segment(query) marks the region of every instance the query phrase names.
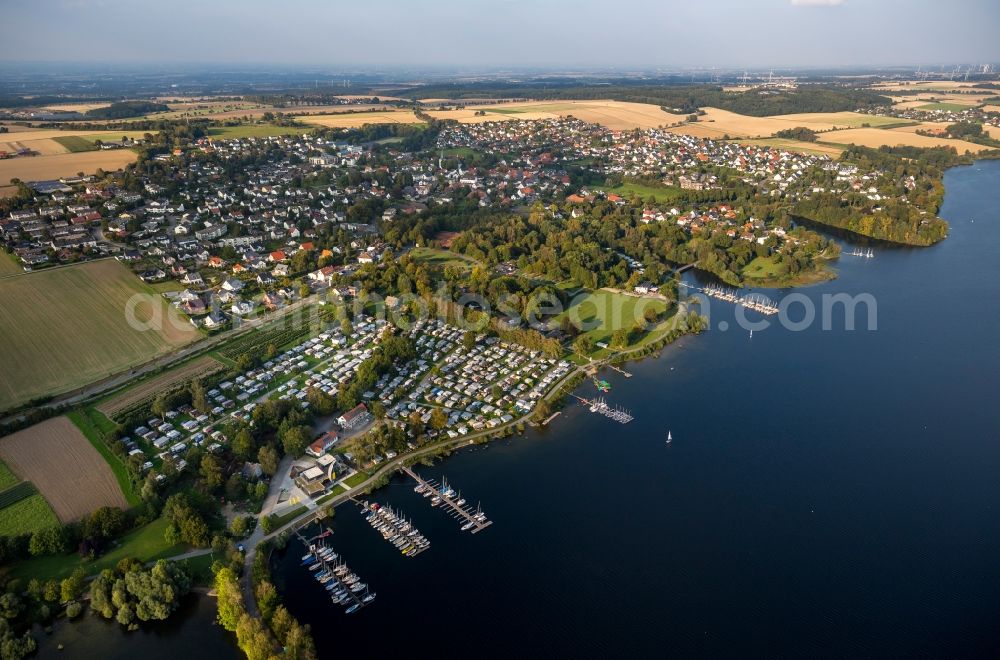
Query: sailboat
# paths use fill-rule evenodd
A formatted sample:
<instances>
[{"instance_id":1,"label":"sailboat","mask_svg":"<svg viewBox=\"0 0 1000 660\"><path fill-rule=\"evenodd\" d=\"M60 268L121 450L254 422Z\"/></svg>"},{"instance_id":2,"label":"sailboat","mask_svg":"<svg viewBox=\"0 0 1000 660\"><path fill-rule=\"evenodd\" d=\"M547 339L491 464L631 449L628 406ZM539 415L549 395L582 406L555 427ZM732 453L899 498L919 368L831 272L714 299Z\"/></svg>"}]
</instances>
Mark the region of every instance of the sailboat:
<instances>
[{"instance_id":1,"label":"sailboat","mask_svg":"<svg viewBox=\"0 0 1000 660\"><path fill-rule=\"evenodd\" d=\"M750 337L748 338L752 339L753 333L753 329L750 329Z\"/></svg>"},{"instance_id":2,"label":"sailboat","mask_svg":"<svg viewBox=\"0 0 1000 660\"><path fill-rule=\"evenodd\" d=\"M672 435L670 431L668 431L667 440L666 438L666 443L669 444L672 442Z\"/></svg>"}]
</instances>

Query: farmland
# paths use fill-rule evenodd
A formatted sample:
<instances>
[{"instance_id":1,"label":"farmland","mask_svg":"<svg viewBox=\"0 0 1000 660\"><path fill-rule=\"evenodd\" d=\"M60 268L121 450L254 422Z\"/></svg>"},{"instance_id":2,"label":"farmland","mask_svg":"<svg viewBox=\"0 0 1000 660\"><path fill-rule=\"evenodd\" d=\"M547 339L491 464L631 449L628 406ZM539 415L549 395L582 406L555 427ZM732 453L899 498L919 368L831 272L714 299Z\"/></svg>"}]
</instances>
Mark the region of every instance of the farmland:
<instances>
[{"instance_id":1,"label":"farmland","mask_svg":"<svg viewBox=\"0 0 1000 660\"><path fill-rule=\"evenodd\" d=\"M65 416L44 421L0 440L0 456L18 476L31 481L45 497L61 521L66 522L75 520L102 506L127 507L127 501L110 467L79 429Z\"/></svg>"},{"instance_id":2,"label":"farmland","mask_svg":"<svg viewBox=\"0 0 1000 660\"><path fill-rule=\"evenodd\" d=\"M817 138L822 142L829 142L837 144L854 144L859 146L876 147L884 145L895 146L933 147L940 146L953 146L960 154L968 151L975 153L989 149L989 147L965 141L945 138L923 136L897 129L884 130L873 128L858 128L821 133Z\"/></svg>"},{"instance_id":3,"label":"farmland","mask_svg":"<svg viewBox=\"0 0 1000 660\"><path fill-rule=\"evenodd\" d=\"M698 121L670 129L674 133L714 139L722 138L727 135L732 138L769 138L779 131L801 127L808 128L815 131L825 131L837 128L848 128L859 127L866 123L872 126L898 124L901 120L890 117L878 117L871 115L850 112L789 114L770 117L756 117L743 115L716 108L707 107Z\"/></svg>"},{"instance_id":4,"label":"farmland","mask_svg":"<svg viewBox=\"0 0 1000 660\"><path fill-rule=\"evenodd\" d=\"M17 484L20 480L9 468L6 464L0 461L0 490L6 489Z\"/></svg>"},{"instance_id":5,"label":"farmland","mask_svg":"<svg viewBox=\"0 0 1000 660\"><path fill-rule=\"evenodd\" d=\"M387 111L363 112L351 112L328 114L322 114L303 116L298 119L302 122L313 125L332 128L358 128L368 124L392 123L401 124L418 124L422 123L411 110L389 110Z\"/></svg>"},{"instance_id":6,"label":"farmland","mask_svg":"<svg viewBox=\"0 0 1000 660\"><path fill-rule=\"evenodd\" d=\"M47 180L76 175L80 172L91 174L99 169L111 171L123 168L137 159L137 153L128 149L117 149L105 151L93 151L74 153L59 153L29 157L22 157L0 160L0 183L5 183L14 178L19 178L24 181L32 181Z\"/></svg>"},{"instance_id":7,"label":"farmland","mask_svg":"<svg viewBox=\"0 0 1000 660\"><path fill-rule=\"evenodd\" d=\"M550 119L570 115L580 120L603 125L616 131L637 128L651 128L675 124L683 121L684 116L665 112L657 105L606 100L593 101L525 102L469 106L463 109L444 111L427 111L432 116L439 119L454 119L463 123L472 123L516 119ZM485 111L486 115L475 115L479 111Z\"/></svg>"},{"instance_id":8,"label":"farmland","mask_svg":"<svg viewBox=\"0 0 1000 660\"><path fill-rule=\"evenodd\" d=\"M124 266L115 260L103 260L0 279L0 296L5 302L5 312L0 318L0 334L5 340L0 346L0 364L4 364L4 378L0 380L0 409L8 409L36 398L70 390L144 362L194 340L199 336L196 330L170 310L160 296L154 294ZM143 331L132 328L125 319L128 302L136 293L146 295L133 311L138 321L150 321L154 314L163 321L158 328Z\"/></svg>"},{"instance_id":9,"label":"farmland","mask_svg":"<svg viewBox=\"0 0 1000 660\"><path fill-rule=\"evenodd\" d=\"M222 364L210 357L205 356L190 361L163 374L157 375L133 385L123 391L112 395L95 406L96 410L111 418L143 401L152 399L160 392L164 392L195 379L215 373L224 368Z\"/></svg>"},{"instance_id":10,"label":"farmland","mask_svg":"<svg viewBox=\"0 0 1000 660\"><path fill-rule=\"evenodd\" d=\"M208 136L219 139L233 139L255 137L265 137L291 135L301 135L313 130L312 127L297 127L279 126L272 124L244 124L236 126L214 127L208 129Z\"/></svg>"},{"instance_id":11,"label":"farmland","mask_svg":"<svg viewBox=\"0 0 1000 660\"><path fill-rule=\"evenodd\" d=\"M0 536L13 536L32 533L32 532L59 524L58 520L44 498L39 494L34 494L13 504L0 509Z\"/></svg>"},{"instance_id":12,"label":"farmland","mask_svg":"<svg viewBox=\"0 0 1000 660\"><path fill-rule=\"evenodd\" d=\"M112 142L120 141L124 135L134 139L142 139L144 131L112 131L39 129L29 128L0 135L0 151L13 152L25 147L42 155L55 155L81 151L85 143L89 143L91 150L96 140Z\"/></svg>"},{"instance_id":13,"label":"farmland","mask_svg":"<svg viewBox=\"0 0 1000 660\"><path fill-rule=\"evenodd\" d=\"M22 274L23 270L16 259L14 255L0 248L0 277L18 274Z\"/></svg>"},{"instance_id":14,"label":"farmland","mask_svg":"<svg viewBox=\"0 0 1000 660\"><path fill-rule=\"evenodd\" d=\"M936 102L918 106L916 108L920 110L937 111L960 112L968 108L968 105L949 102Z\"/></svg>"},{"instance_id":15,"label":"farmland","mask_svg":"<svg viewBox=\"0 0 1000 660\"><path fill-rule=\"evenodd\" d=\"M765 146L792 152L820 155L825 155L835 159L843 153L843 148L836 145L781 138L761 138L759 139L739 139L734 141L740 144Z\"/></svg>"}]
</instances>

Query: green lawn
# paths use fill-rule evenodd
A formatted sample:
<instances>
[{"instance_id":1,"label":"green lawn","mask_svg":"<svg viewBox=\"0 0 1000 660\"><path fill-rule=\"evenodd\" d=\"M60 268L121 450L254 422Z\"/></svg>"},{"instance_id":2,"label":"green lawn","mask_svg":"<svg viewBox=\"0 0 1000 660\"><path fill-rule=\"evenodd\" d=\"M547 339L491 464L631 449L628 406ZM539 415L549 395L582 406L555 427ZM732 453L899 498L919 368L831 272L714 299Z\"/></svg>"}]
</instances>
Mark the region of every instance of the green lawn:
<instances>
[{"instance_id":1,"label":"green lawn","mask_svg":"<svg viewBox=\"0 0 1000 660\"><path fill-rule=\"evenodd\" d=\"M317 500L317 505L322 505L331 500L346 491L344 488L338 484L326 494Z\"/></svg>"},{"instance_id":2,"label":"green lawn","mask_svg":"<svg viewBox=\"0 0 1000 660\"><path fill-rule=\"evenodd\" d=\"M279 516L272 514L270 515L271 525L270 529L275 530L286 524L297 517L303 514L307 509L307 507L303 505L294 508Z\"/></svg>"},{"instance_id":3,"label":"green lawn","mask_svg":"<svg viewBox=\"0 0 1000 660\"><path fill-rule=\"evenodd\" d=\"M471 258L449 250L424 247L416 247L407 254L414 261L420 263L426 263L439 266L451 265L455 265L466 268L471 268L479 263Z\"/></svg>"},{"instance_id":4,"label":"green lawn","mask_svg":"<svg viewBox=\"0 0 1000 660\"><path fill-rule=\"evenodd\" d=\"M506 115L525 114L526 110L513 108L509 109L492 108L485 111L492 113Z\"/></svg>"},{"instance_id":5,"label":"green lawn","mask_svg":"<svg viewBox=\"0 0 1000 660\"><path fill-rule=\"evenodd\" d=\"M348 487L353 488L366 481L369 477L369 475L363 472L358 472L343 481Z\"/></svg>"},{"instance_id":6,"label":"green lawn","mask_svg":"<svg viewBox=\"0 0 1000 660\"><path fill-rule=\"evenodd\" d=\"M265 137L289 135L302 135L312 131L314 127L286 127L269 124L247 124L237 126L213 127L208 129L208 135L214 138L223 139L232 139L252 137Z\"/></svg>"},{"instance_id":7,"label":"green lawn","mask_svg":"<svg viewBox=\"0 0 1000 660\"><path fill-rule=\"evenodd\" d=\"M915 109L930 111L938 110L943 111L952 111L957 112L972 108L973 106L964 105L960 104L943 102L937 102L919 106Z\"/></svg>"},{"instance_id":8,"label":"green lawn","mask_svg":"<svg viewBox=\"0 0 1000 660\"><path fill-rule=\"evenodd\" d=\"M667 309L667 303L657 298L646 298L601 290L578 294L573 297L568 308L557 317L557 322L567 316L575 323L580 325L595 342L609 342L614 331L620 328L631 328L637 324L643 323L643 314L647 307L662 313Z\"/></svg>"},{"instance_id":9,"label":"green lawn","mask_svg":"<svg viewBox=\"0 0 1000 660\"><path fill-rule=\"evenodd\" d=\"M64 136L52 138L72 153L80 152L93 151L98 148L93 142L89 141L82 137L78 136Z\"/></svg>"},{"instance_id":10,"label":"green lawn","mask_svg":"<svg viewBox=\"0 0 1000 660\"><path fill-rule=\"evenodd\" d=\"M40 494L35 494L0 510L0 536L15 536L32 532L60 524L51 508Z\"/></svg>"},{"instance_id":11,"label":"green lawn","mask_svg":"<svg viewBox=\"0 0 1000 660\"><path fill-rule=\"evenodd\" d=\"M0 248L0 276L20 274L24 272L22 267L16 256Z\"/></svg>"},{"instance_id":12,"label":"green lawn","mask_svg":"<svg viewBox=\"0 0 1000 660\"><path fill-rule=\"evenodd\" d=\"M88 575L94 575L106 568L112 567L123 558L133 557L143 562L147 562L180 554L186 551L188 547L183 544L169 545L165 539L167 520L160 518L130 533L123 538L120 546L91 562L85 562L76 554L40 557L22 561L14 565L11 570L11 576L25 579L36 578L41 580L66 578L78 566L84 566Z\"/></svg>"},{"instance_id":13,"label":"green lawn","mask_svg":"<svg viewBox=\"0 0 1000 660\"><path fill-rule=\"evenodd\" d=\"M657 203L665 203L677 198L682 192L681 188L665 186L650 186L631 182L627 182L613 188L601 187L596 187L595 190L602 190L609 194L616 194L628 200L635 194L643 201L651 197L655 199Z\"/></svg>"},{"instance_id":14,"label":"green lawn","mask_svg":"<svg viewBox=\"0 0 1000 660\"><path fill-rule=\"evenodd\" d=\"M104 436L118 427L99 412L89 408L86 412L77 410L71 412L66 415L81 431L109 465L126 499L130 506L137 506L141 500L134 491L123 461L111 451L104 440Z\"/></svg>"},{"instance_id":15,"label":"green lawn","mask_svg":"<svg viewBox=\"0 0 1000 660\"><path fill-rule=\"evenodd\" d=\"M784 266L778 263L771 257L757 257L746 265L743 270L743 275L749 279L769 279L782 276L786 274L786 270Z\"/></svg>"},{"instance_id":16,"label":"green lawn","mask_svg":"<svg viewBox=\"0 0 1000 660\"><path fill-rule=\"evenodd\" d=\"M15 475L13 473L6 464L0 461L0 490L4 490L22 481Z\"/></svg>"}]
</instances>

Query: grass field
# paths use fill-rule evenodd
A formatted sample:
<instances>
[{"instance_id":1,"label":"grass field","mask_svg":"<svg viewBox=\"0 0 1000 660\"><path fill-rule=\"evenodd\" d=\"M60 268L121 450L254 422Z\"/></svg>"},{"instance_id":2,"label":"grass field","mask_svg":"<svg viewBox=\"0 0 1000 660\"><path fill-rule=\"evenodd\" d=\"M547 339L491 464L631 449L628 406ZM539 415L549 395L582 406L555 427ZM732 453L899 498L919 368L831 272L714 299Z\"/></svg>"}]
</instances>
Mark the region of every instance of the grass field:
<instances>
[{"instance_id":1,"label":"grass field","mask_svg":"<svg viewBox=\"0 0 1000 660\"><path fill-rule=\"evenodd\" d=\"M946 102L936 102L918 106L916 109L930 111L940 111L959 112L968 109L968 105Z\"/></svg>"},{"instance_id":2,"label":"grass field","mask_svg":"<svg viewBox=\"0 0 1000 660\"><path fill-rule=\"evenodd\" d=\"M614 331L621 328L631 328L638 323L642 323L645 309L652 308L660 314L667 309L667 303L657 298L631 296L602 289L595 291L591 291L575 296L566 310L556 318L560 321L567 316L595 342L609 342Z\"/></svg>"},{"instance_id":3,"label":"grass field","mask_svg":"<svg viewBox=\"0 0 1000 660\"><path fill-rule=\"evenodd\" d=\"M96 145L92 142L80 136L66 136L53 138L56 142L60 144L69 152L75 153L79 152L92 151L97 149Z\"/></svg>"},{"instance_id":4,"label":"grass field","mask_svg":"<svg viewBox=\"0 0 1000 660\"><path fill-rule=\"evenodd\" d=\"M357 487L357 486L366 481L369 477L369 475L363 472L356 472L356 473L347 478L343 483L347 486L351 488Z\"/></svg>"},{"instance_id":5,"label":"grass field","mask_svg":"<svg viewBox=\"0 0 1000 660\"><path fill-rule=\"evenodd\" d=\"M56 417L10 435L0 440L0 456L19 478L31 481L50 504L61 522L76 520L101 506L114 506L127 509L128 503L110 465L83 432L68 417Z\"/></svg>"},{"instance_id":6,"label":"grass field","mask_svg":"<svg viewBox=\"0 0 1000 660\"><path fill-rule=\"evenodd\" d=\"M46 501L40 494L35 494L0 510L0 536L14 536L29 533L59 524L59 521Z\"/></svg>"},{"instance_id":7,"label":"grass field","mask_svg":"<svg viewBox=\"0 0 1000 660\"><path fill-rule=\"evenodd\" d=\"M8 275L21 274L24 272L15 255L6 251L7 250L0 249L0 277Z\"/></svg>"},{"instance_id":8,"label":"grass field","mask_svg":"<svg viewBox=\"0 0 1000 660\"><path fill-rule=\"evenodd\" d=\"M358 128L368 124L396 123L401 124L423 124L411 110L389 110L387 111L365 112L352 112L310 115L297 118L303 123L325 127L340 128Z\"/></svg>"},{"instance_id":9,"label":"grass field","mask_svg":"<svg viewBox=\"0 0 1000 660\"><path fill-rule=\"evenodd\" d=\"M213 138L220 139L234 139L254 137L266 137L290 135L305 135L314 129L310 127L286 127L269 124L247 124L230 127L213 127L208 129L208 135Z\"/></svg>"},{"instance_id":10,"label":"grass field","mask_svg":"<svg viewBox=\"0 0 1000 660\"><path fill-rule=\"evenodd\" d=\"M652 196L658 203L665 203L677 198L683 192L680 188L665 186L650 186L631 182L627 182L613 188L601 187L595 187L594 189L616 194L626 199L629 199L636 194L640 199L644 201Z\"/></svg>"},{"instance_id":11,"label":"grass field","mask_svg":"<svg viewBox=\"0 0 1000 660\"><path fill-rule=\"evenodd\" d=\"M128 149L116 149L116 150L63 153L26 157L20 157L0 160L0 183L6 183L15 177L25 181L34 181L56 179L67 176L74 176L81 172L92 175L99 169L110 171L118 170L136 161L138 155L135 151Z\"/></svg>"},{"instance_id":12,"label":"grass field","mask_svg":"<svg viewBox=\"0 0 1000 660\"><path fill-rule=\"evenodd\" d=\"M417 247L410 251L408 254L413 261L420 263L426 263L438 266L455 265L466 268L471 268L478 264L475 260L458 253L442 249L422 247Z\"/></svg>"},{"instance_id":13,"label":"grass field","mask_svg":"<svg viewBox=\"0 0 1000 660\"><path fill-rule=\"evenodd\" d=\"M70 390L144 362L151 358L188 343L199 336L197 331L168 307L163 299L146 286L120 262L112 259L40 271L22 276L0 279L0 299L4 300L4 314L0 315L0 360L5 374L0 381L0 411L43 396ZM137 294L146 294L134 308L134 317L141 321L155 321L157 315L162 321L157 329L138 330L129 325L126 315L129 302Z\"/></svg>"},{"instance_id":14,"label":"grass field","mask_svg":"<svg viewBox=\"0 0 1000 660\"><path fill-rule=\"evenodd\" d=\"M740 144L765 146L786 151L818 155L825 155L833 158L837 158L843 153L844 149L837 145L780 138L762 138L758 139L745 139L733 140Z\"/></svg>"},{"instance_id":15,"label":"grass field","mask_svg":"<svg viewBox=\"0 0 1000 660\"><path fill-rule=\"evenodd\" d=\"M6 464L0 461L0 490L4 490L15 485L21 481L10 469Z\"/></svg>"},{"instance_id":16,"label":"grass field","mask_svg":"<svg viewBox=\"0 0 1000 660\"><path fill-rule=\"evenodd\" d=\"M904 129L895 129L885 130L873 128L860 128L832 131L818 135L819 141L840 144L852 144L876 148L883 145L895 146L899 145L921 147L950 146L955 148L960 154L968 151L975 153L989 149L989 147L961 140L924 136L909 132Z\"/></svg>"},{"instance_id":17,"label":"grass field","mask_svg":"<svg viewBox=\"0 0 1000 660\"><path fill-rule=\"evenodd\" d=\"M126 557L133 557L144 563L181 554L187 549L184 544L169 545L164 538L167 522L163 519L158 519L124 536L120 546L110 551L92 562L83 562L77 554L38 557L17 563L11 568L11 576L25 579L36 578L40 580L60 579L69 575L79 566L83 566L88 575L94 575L106 568L110 568Z\"/></svg>"}]
</instances>

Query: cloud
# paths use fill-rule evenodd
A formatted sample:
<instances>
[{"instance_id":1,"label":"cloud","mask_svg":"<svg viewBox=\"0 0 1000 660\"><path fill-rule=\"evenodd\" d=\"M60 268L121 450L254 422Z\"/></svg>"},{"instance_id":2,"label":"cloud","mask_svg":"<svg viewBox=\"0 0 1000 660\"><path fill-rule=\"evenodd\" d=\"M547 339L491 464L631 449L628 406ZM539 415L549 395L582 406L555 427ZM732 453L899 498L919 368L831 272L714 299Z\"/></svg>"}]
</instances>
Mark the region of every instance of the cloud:
<instances>
[{"instance_id":1,"label":"cloud","mask_svg":"<svg viewBox=\"0 0 1000 660\"><path fill-rule=\"evenodd\" d=\"M839 6L843 4L843 0L790 0L791 6L804 7L828 7Z\"/></svg>"}]
</instances>

